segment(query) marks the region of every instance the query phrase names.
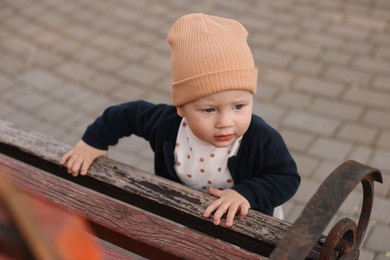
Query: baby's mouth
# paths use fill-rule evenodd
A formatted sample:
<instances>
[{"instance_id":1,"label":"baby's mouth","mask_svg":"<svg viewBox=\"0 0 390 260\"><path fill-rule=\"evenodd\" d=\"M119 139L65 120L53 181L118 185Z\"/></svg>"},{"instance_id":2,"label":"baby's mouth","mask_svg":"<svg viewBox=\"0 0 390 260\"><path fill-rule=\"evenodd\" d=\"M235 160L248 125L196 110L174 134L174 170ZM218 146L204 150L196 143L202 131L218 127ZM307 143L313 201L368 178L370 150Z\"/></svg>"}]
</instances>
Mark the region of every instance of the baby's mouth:
<instances>
[{"instance_id":1,"label":"baby's mouth","mask_svg":"<svg viewBox=\"0 0 390 260\"><path fill-rule=\"evenodd\" d=\"M234 136L233 134L230 134L226 135L221 135L215 136L215 139L220 142L230 141Z\"/></svg>"}]
</instances>

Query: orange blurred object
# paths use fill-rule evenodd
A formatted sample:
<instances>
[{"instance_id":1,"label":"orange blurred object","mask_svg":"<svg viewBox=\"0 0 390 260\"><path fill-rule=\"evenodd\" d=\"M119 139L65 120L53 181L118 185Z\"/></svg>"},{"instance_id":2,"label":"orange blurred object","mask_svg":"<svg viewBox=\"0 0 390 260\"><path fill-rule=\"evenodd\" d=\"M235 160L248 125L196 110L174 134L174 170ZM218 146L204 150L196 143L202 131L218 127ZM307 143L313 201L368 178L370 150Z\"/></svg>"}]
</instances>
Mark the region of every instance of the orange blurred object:
<instances>
[{"instance_id":1,"label":"orange blurred object","mask_svg":"<svg viewBox=\"0 0 390 260\"><path fill-rule=\"evenodd\" d=\"M59 259L64 260L87 259L93 260L98 259L102 259L99 251L99 247L93 237L89 226L85 219L78 215L70 213L64 209L20 192L18 188L2 173L0 175L0 224L3 227L0 231L0 259L7 259L8 256L12 259L45 259L52 260Z\"/></svg>"}]
</instances>

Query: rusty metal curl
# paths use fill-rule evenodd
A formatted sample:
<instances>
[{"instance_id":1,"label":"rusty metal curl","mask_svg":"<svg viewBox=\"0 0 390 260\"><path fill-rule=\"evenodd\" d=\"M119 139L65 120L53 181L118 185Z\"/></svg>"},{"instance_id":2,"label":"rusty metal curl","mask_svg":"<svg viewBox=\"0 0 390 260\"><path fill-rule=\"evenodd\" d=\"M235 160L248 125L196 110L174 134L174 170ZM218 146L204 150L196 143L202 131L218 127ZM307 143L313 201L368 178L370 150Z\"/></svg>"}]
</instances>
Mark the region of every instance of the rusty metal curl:
<instances>
[{"instance_id":1,"label":"rusty metal curl","mask_svg":"<svg viewBox=\"0 0 390 260\"><path fill-rule=\"evenodd\" d=\"M379 170L351 160L343 163L328 176L304 208L300 216L269 257L270 260L291 259L306 259L310 253L312 248L317 243L322 244L319 240L323 232L341 205L353 189L361 182L363 187L363 202L359 221L357 225L350 219L344 219L338 222L331 230L320 252L320 259L358 259L360 246L368 226L371 214L374 196L374 181L382 183L382 176Z\"/></svg>"},{"instance_id":2,"label":"rusty metal curl","mask_svg":"<svg viewBox=\"0 0 390 260\"><path fill-rule=\"evenodd\" d=\"M339 254L347 255L354 251L354 249L357 245L356 242L357 228L356 223L352 220L348 218L343 218L331 229L323 246L320 253L319 260L334 259L340 258L342 256Z\"/></svg>"}]
</instances>

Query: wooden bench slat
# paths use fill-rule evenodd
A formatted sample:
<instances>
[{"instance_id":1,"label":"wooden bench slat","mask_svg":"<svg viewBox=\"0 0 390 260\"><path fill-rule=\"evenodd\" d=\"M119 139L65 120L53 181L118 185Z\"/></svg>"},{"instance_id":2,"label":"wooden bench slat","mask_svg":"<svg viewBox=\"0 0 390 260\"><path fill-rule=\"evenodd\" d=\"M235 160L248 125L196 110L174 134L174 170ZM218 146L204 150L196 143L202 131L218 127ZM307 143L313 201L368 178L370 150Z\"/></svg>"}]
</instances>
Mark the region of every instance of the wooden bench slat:
<instances>
[{"instance_id":1,"label":"wooden bench slat","mask_svg":"<svg viewBox=\"0 0 390 260\"><path fill-rule=\"evenodd\" d=\"M157 176L143 172L132 167L107 158L100 158L96 160L89 170L87 176L74 178L66 172L66 168L59 165L60 157L72 147L59 141L35 132L22 129L0 119L0 152L18 160L84 187L89 188L99 193L107 195L110 201L115 199L147 211L146 215L155 214L210 236L227 242L262 256L278 259L278 254L289 255L292 249L295 255L309 259L318 259L321 249L326 249L321 254L335 254L342 253L349 254L348 250L338 248L343 246L343 230L349 232L348 227L355 225L352 220L337 223L331 230L332 236L329 240L321 234L324 225L327 225L329 216L319 218L312 226L305 223L317 220L309 214L318 215L330 205L334 208L332 215L350 192L350 186L342 175L347 174L356 178L352 184L356 185L362 176L360 171L365 171L369 173L361 181L364 189L364 199L366 207L361 213L357 231L358 243L354 244L350 257L358 256L360 243L365 232L366 226L370 217L373 198L373 181L381 181L381 175L378 170L352 161L342 164L318 189L318 196L314 198L315 202L307 205L294 225L252 210L245 219L236 219L235 224L232 228L213 225L211 219L205 219L201 216L204 210L215 198L209 195ZM100 228L104 226L95 225L96 232L109 233L108 237L115 237L118 243L122 240L140 243L132 237L124 237L116 228ZM298 245L291 247L291 241L306 243L304 249ZM179 241L170 237L169 242L177 241L181 248L186 241ZM343 196L331 199L338 191L343 192ZM329 189L333 184L337 184L336 192ZM172 255L180 256L179 252L173 251ZM144 232L154 234L145 227ZM276 254L269 255L277 247ZM302 228L307 229L305 233L300 232ZM132 213L136 218L138 213ZM133 207L130 212L135 212ZM351 170L345 170L351 166Z\"/></svg>"},{"instance_id":2,"label":"wooden bench slat","mask_svg":"<svg viewBox=\"0 0 390 260\"><path fill-rule=\"evenodd\" d=\"M228 259L232 258L263 259L259 256L222 241L216 240L203 234L196 232L129 205L53 175L31 166L22 163L6 156L0 154L0 171L6 172L14 182L28 191L73 211L85 215L92 225L97 236L114 244L141 255L152 258L165 256L171 259L178 258L192 258L196 255L202 258ZM113 237L111 231L121 235Z\"/></svg>"},{"instance_id":3,"label":"wooden bench slat","mask_svg":"<svg viewBox=\"0 0 390 260\"><path fill-rule=\"evenodd\" d=\"M233 229L213 225L211 219L204 219L202 215L203 211L215 198L205 193L197 191L175 182L147 173L143 172L125 164L106 158L99 158L91 167L87 176L74 178L67 173L64 167L58 166L62 154L72 147L67 144L33 131L26 131L7 122L0 120L0 131L5 134L0 135L0 152L4 153L62 177L110 196L186 226L193 229L233 244L263 256L268 256L291 226L288 222L277 219L252 210L245 219L236 219ZM311 255L318 255L319 250L316 245L312 251Z\"/></svg>"}]
</instances>

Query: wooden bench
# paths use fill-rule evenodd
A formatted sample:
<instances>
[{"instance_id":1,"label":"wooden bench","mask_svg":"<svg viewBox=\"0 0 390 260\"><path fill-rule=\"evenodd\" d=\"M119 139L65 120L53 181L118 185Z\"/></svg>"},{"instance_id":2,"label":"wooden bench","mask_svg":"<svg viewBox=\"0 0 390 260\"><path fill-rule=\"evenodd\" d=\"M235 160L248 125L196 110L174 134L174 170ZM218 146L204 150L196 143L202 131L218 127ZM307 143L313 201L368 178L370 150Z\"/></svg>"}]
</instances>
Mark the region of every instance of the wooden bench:
<instances>
[{"instance_id":1,"label":"wooden bench","mask_svg":"<svg viewBox=\"0 0 390 260\"><path fill-rule=\"evenodd\" d=\"M354 161L348 161L339 166L323 183L302 212L297 221L293 224L253 211L244 219L236 219L234 228L213 225L212 220L203 218L202 211L215 199L207 194L193 190L182 185L139 170L119 162L106 158L100 158L91 167L87 176L73 178L58 162L61 157L71 146L42 134L17 127L8 122L0 120L0 171L7 174L16 184L29 194L40 197L85 216L92 229L95 236L114 245L147 258L156 259L210 259L233 259L237 258L260 259L337 259L342 256L346 259L358 259L359 248L369 222L373 201L374 181L382 182L382 176L378 170ZM348 195L361 182L363 189L363 204L360 217L357 225L353 220L346 218L339 221L325 237L322 233ZM102 254L106 259L110 258L106 249ZM118 260L118 250L114 256Z\"/></svg>"}]
</instances>

